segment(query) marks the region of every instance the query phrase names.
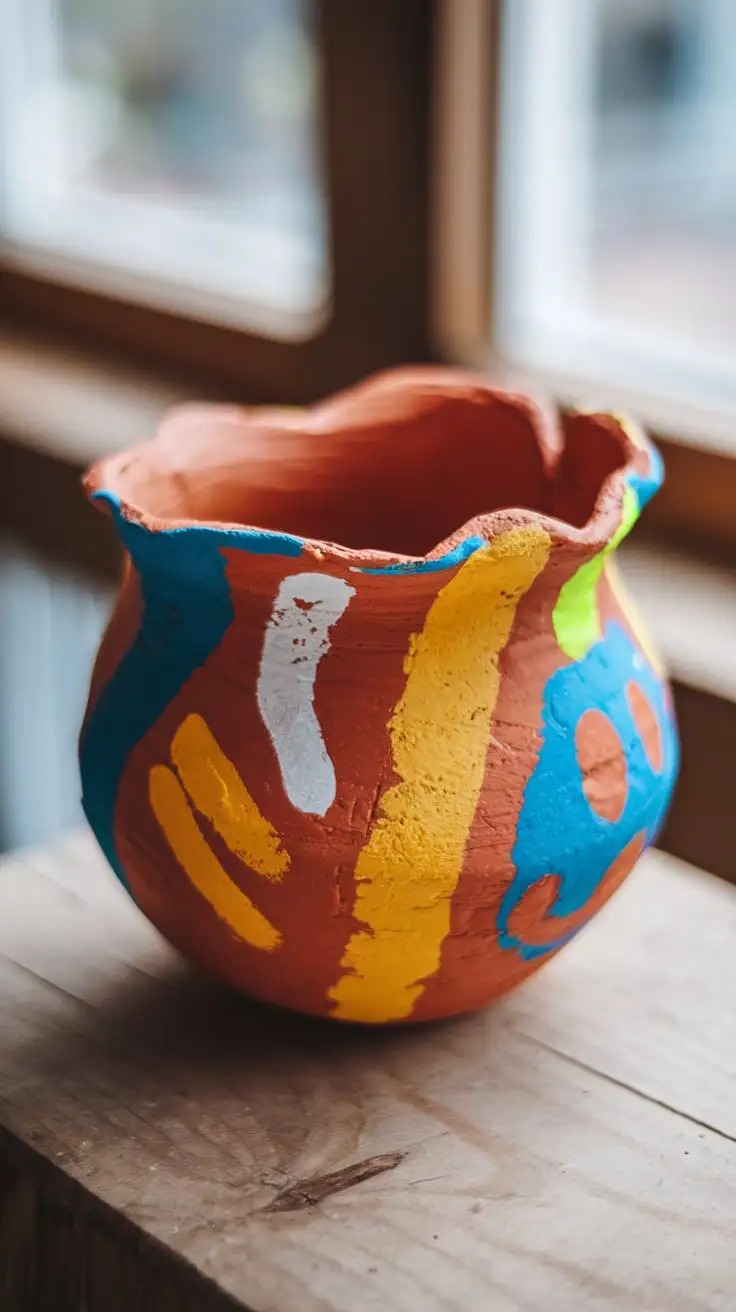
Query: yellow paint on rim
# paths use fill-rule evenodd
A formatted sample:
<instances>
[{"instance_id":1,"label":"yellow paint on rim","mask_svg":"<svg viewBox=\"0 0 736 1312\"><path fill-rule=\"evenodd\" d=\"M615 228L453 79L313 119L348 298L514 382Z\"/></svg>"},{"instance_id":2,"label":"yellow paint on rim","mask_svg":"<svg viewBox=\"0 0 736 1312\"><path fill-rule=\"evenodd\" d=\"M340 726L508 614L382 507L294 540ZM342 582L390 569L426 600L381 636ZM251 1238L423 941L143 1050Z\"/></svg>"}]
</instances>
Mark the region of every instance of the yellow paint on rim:
<instances>
[{"instance_id":1,"label":"yellow paint on rim","mask_svg":"<svg viewBox=\"0 0 736 1312\"><path fill-rule=\"evenodd\" d=\"M461 872L467 839L483 783L493 715L499 688L499 656L508 641L518 603L545 566L552 543L547 532L528 525L500 534L490 545L475 552L438 594L429 611L421 634L413 636L405 663L407 683L390 722L393 766L401 781L383 795L380 814L357 861L355 915L365 926L351 937L341 963L346 972L330 991L334 1016L353 1021L387 1022L408 1018L426 983L439 967L442 944L450 928L451 901Z\"/></svg>"},{"instance_id":2,"label":"yellow paint on rim","mask_svg":"<svg viewBox=\"0 0 736 1312\"><path fill-rule=\"evenodd\" d=\"M615 419L622 431L635 447L648 453L651 453L651 447L647 437L642 428L633 420L629 417L618 413L612 413L611 417Z\"/></svg>"},{"instance_id":3,"label":"yellow paint on rim","mask_svg":"<svg viewBox=\"0 0 736 1312\"><path fill-rule=\"evenodd\" d=\"M193 884L219 917L228 925L236 936L258 949L272 951L281 945L281 935L229 877L203 836L191 811L186 795L173 770L164 765L153 766L149 774L149 800L159 825L175 856Z\"/></svg>"},{"instance_id":4,"label":"yellow paint on rim","mask_svg":"<svg viewBox=\"0 0 736 1312\"><path fill-rule=\"evenodd\" d=\"M619 606L636 637L641 648L655 673L662 678L667 678L667 671L647 628L633 599L621 576L618 565L612 558L606 561L605 571L608 582Z\"/></svg>"},{"instance_id":5,"label":"yellow paint on rim","mask_svg":"<svg viewBox=\"0 0 736 1312\"><path fill-rule=\"evenodd\" d=\"M289 867L290 857L281 845L277 832L260 811L231 761L224 755L205 721L199 715L190 714L179 727L172 742L171 757L183 784L198 811L208 819L230 850L256 872L272 880L280 880Z\"/></svg>"},{"instance_id":6,"label":"yellow paint on rim","mask_svg":"<svg viewBox=\"0 0 736 1312\"><path fill-rule=\"evenodd\" d=\"M637 422L628 416L619 412L609 411L593 405L579 405L570 408L570 413L585 416L607 418L613 419L635 447L646 451L650 451L650 443L644 431Z\"/></svg>"}]
</instances>

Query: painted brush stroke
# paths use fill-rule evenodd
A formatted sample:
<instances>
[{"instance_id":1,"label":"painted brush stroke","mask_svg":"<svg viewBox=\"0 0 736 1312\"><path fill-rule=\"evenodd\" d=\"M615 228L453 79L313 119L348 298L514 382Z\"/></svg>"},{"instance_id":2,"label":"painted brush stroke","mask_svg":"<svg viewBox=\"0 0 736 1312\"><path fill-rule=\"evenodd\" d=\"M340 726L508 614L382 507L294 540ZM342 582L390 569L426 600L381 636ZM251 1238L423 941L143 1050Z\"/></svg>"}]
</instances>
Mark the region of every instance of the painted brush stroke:
<instances>
[{"instance_id":1,"label":"painted brush stroke","mask_svg":"<svg viewBox=\"0 0 736 1312\"><path fill-rule=\"evenodd\" d=\"M206 817L231 851L254 871L273 881L280 881L291 863L273 826L261 813L233 764L223 753L205 721L199 715L190 714L178 728L172 742L171 757L180 778L196 809Z\"/></svg>"},{"instance_id":2,"label":"painted brush stroke","mask_svg":"<svg viewBox=\"0 0 736 1312\"><path fill-rule=\"evenodd\" d=\"M174 855L196 889L238 938L261 950L272 951L281 946L281 935L229 877L202 834L191 810L185 793L174 771L164 764L152 768L149 775L149 798L152 809Z\"/></svg>"},{"instance_id":3,"label":"painted brush stroke","mask_svg":"<svg viewBox=\"0 0 736 1312\"><path fill-rule=\"evenodd\" d=\"M319 663L330 648L330 630L342 616L356 591L343 580L326 574L302 573L285 578L279 588L264 639L257 689L258 707L274 747L286 793L292 805L303 813L324 816L334 800L336 791L335 773L314 708L314 688Z\"/></svg>"},{"instance_id":4,"label":"painted brush stroke","mask_svg":"<svg viewBox=\"0 0 736 1312\"><path fill-rule=\"evenodd\" d=\"M501 533L490 545L477 550L439 592L428 613L422 632L413 638L405 665L408 681L389 725L394 769L401 781L383 795L380 814L357 861L354 915L365 927L352 935L341 964L345 972L330 992L337 1018L367 1022L388 1022L408 1018L426 980L438 970L443 942L449 930L451 902L461 872L467 838L483 784L493 715L500 683L499 656L509 639L518 603L546 565L551 545L548 533L532 526Z\"/></svg>"}]
</instances>

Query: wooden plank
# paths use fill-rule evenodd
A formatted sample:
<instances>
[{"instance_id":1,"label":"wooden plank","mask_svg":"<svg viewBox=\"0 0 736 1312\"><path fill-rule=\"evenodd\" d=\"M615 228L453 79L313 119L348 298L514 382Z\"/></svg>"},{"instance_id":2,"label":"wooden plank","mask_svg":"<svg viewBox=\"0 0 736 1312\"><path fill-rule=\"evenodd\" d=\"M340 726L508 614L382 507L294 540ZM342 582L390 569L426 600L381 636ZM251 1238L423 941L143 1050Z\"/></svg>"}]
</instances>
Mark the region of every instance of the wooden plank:
<instances>
[{"instance_id":1,"label":"wooden plank","mask_svg":"<svg viewBox=\"0 0 736 1312\"><path fill-rule=\"evenodd\" d=\"M504 1010L521 1032L722 1132L736 1138L736 1009L725 1004L736 984L736 892L721 881L654 850L589 930L527 985L502 1003ZM109 876L88 834L73 835L57 848L34 854L34 868L72 888L83 885L94 902L94 918L105 909L119 936L127 923L141 961L140 919ZM121 900L128 916L120 917Z\"/></svg>"},{"instance_id":2,"label":"wooden plank","mask_svg":"<svg viewBox=\"0 0 736 1312\"><path fill-rule=\"evenodd\" d=\"M611 1308L731 1312L736 1211L736 1157L728 1085L735 1052L727 997L733 994L736 893L655 854L592 930L516 996L475 1017L431 1027L377 1032L307 1022L254 1007L222 991L184 966L127 902L86 836L0 865L0 1304L5 1310L162 1312L237 1307L260 1310L485 1309L514 1312Z\"/></svg>"},{"instance_id":3,"label":"wooden plank","mask_svg":"<svg viewBox=\"0 0 736 1312\"><path fill-rule=\"evenodd\" d=\"M532 988L521 990L509 1000L509 1010L520 1031L727 1135L736 1138L736 1009L729 1000L736 995L736 889L661 852L651 852L596 923L542 973Z\"/></svg>"}]
</instances>

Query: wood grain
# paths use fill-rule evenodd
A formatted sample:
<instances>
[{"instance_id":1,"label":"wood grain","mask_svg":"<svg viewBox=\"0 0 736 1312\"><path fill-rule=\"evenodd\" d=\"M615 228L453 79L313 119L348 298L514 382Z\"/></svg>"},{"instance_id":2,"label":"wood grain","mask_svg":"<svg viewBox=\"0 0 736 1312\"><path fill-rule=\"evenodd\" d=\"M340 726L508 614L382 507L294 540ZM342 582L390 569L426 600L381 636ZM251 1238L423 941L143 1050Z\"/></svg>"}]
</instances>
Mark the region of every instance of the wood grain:
<instances>
[{"instance_id":1,"label":"wood grain","mask_svg":"<svg viewBox=\"0 0 736 1312\"><path fill-rule=\"evenodd\" d=\"M258 1008L222 991L182 965L129 904L85 834L46 850L0 864L0 1305L4 1311L181 1312L243 1307L263 1312L367 1312L374 1309L521 1312L648 1308L660 1312L732 1312L736 1210L736 1033L731 1002L736 980L736 894L733 889L654 853L589 931L518 994L478 1016L434 1026L375 1031L308 1022Z\"/></svg>"}]
</instances>

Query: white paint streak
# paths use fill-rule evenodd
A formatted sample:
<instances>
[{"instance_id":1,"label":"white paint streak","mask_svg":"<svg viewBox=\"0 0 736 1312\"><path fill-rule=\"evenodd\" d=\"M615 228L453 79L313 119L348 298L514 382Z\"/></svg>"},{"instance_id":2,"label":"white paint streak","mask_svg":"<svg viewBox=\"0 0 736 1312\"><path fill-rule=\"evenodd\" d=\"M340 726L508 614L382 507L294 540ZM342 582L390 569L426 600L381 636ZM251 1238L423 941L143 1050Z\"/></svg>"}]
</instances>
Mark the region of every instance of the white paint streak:
<instances>
[{"instance_id":1,"label":"white paint streak","mask_svg":"<svg viewBox=\"0 0 736 1312\"><path fill-rule=\"evenodd\" d=\"M355 590L342 580L325 574L302 573L288 577L281 583L265 635L257 689L258 708L274 745L286 793L291 803L302 812L324 816L335 798L336 782L333 764L327 752L314 707L314 687L319 662L329 649L329 631L344 613Z\"/></svg>"}]
</instances>

